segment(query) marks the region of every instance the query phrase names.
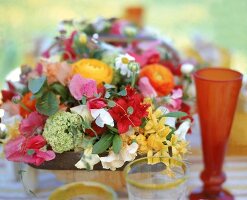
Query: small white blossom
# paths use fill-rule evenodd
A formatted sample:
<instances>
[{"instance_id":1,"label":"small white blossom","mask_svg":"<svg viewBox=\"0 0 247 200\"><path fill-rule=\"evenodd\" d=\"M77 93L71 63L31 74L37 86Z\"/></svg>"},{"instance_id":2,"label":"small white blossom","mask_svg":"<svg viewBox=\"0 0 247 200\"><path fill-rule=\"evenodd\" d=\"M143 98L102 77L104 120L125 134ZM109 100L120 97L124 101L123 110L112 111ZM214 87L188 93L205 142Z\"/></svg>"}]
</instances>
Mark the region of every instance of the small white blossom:
<instances>
[{"instance_id":1,"label":"small white blossom","mask_svg":"<svg viewBox=\"0 0 247 200\"><path fill-rule=\"evenodd\" d=\"M138 144L134 142L130 145L127 145L120 150L119 154L115 154L112 150L110 151L108 156L104 157L100 157L101 162L104 169L109 169L114 171L118 168L122 167L126 161L133 161L137 155L138 145Z\"/></svg>"},{"instance_id":2,"label":"small white blossom","mask_svg":"<svg viewBox=\"0 0 247 200\"><path fill-rule=\"evenodd\" d=\"M175 128L175 126L177 118L173 117L166 117L165 120L165 125L167 125L171 127ZM162 111L163 114L166 114L170 112L169 109L163 106L160 106L158 109Z\"/></svg>"},{"instance_id":3,"label":"small white blossom","mask_svg":"<svg viewBox=\"0 0 247 200\"><path fill-rule=\"evenodd\" d=\"M100 163L100 159L98 155L99 154L92 154L92 147L91 147L87 149L85 149L85 150L82 157L75 165L78 169L86 169L93 170L94 165L98 163L99 161Z\"/></svg>"},{"instance_id":4,"label":"small white blossom","mask_svg":"<svg viewBox=\"0 0 247 200\"><path fill-rule=\"evenodd\" d=\"M104 109L91 109L91 114L94 119L96 119L95 123L100 127L104 127L105 124L113 127L114 125L114 121L112 117L109 112L108 112Z\"/></svg>"},{"instance_id":5,"label":"small white blossom","mask_svg":"<svg viewBox=\"0 0 247 200\"><path fill-rule=\"evenodd\" d=\"M183 122L175 132L174 130L174 134L178 136L180 138L178 139L185 140L187 139L185 137L189 129L191 124L190 120L187 120Z\"/></svg>"},{"instance_id":6,"label":"small white blossom","mask_svg":"<svg viewBox=\"0 0 247 200\"><path fill-rule=\"evenodd\" d=\"M128 67L128 64L133 61L136 61L134 60L136 59L128 54L124 54L126 55L122 55L118 56L115 60L115 63L116 69L120 69L120 70L121 75L127 75L127 77L130 77L132 73Z\"/></svg>"},{"instance_id":7,"label":"small white blossom","mask_svg":"<svg viewBox=\"0 0 247 200\"><path fill-rule=\"evenodd\" d=\"M81 116L85 121L92 122L93 120L93 118L87 106L85 105L81 105L74 107L70 108L71 112L75 113Z\"/></svg>"},{"instance_id":8,"label":"small white blossom","mask_svg":"<svg viewBox=\"0 0 247 200\"><path fill-rule=\"evenodd\" d=\"M181 66L181 71L183 74L187 74L187 75L191 73L194 69L194 66L192 64L186 63Z\"/></svg>"}]
</instances>

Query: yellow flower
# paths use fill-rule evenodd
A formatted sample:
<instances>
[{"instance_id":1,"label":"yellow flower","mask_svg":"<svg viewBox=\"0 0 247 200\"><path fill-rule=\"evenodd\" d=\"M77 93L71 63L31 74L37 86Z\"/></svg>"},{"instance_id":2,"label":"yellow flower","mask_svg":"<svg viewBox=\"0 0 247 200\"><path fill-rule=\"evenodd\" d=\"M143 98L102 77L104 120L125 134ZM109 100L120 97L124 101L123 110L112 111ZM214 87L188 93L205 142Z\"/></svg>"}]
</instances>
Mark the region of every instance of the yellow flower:
<instances>
[{"instance_id":1,"label":"yellow flower","mask_svg":"<svg viewBox=\"0 0 247 200\"><path fill-rule=\"evenodd\" d=\"M81 33L79 36L79 39L80 43L85 44L87 43L87 35L85 33Z\"/></svg>"},{"instance_id":2,"label":"yellow flower","mask_svg":"<svg viewBox=\"0 0 247 200\"><path fill-rule=\"evenodd\" d=\"M99 60L95 59L82 59L76 62L77 63L72 64L73 70L72 74L79 74L83 77L92 79L96 81L98 85L103 83L103 82L107 83L111 83L111 82L113 78L113 69L109 66L103 62Z\"/></svg>"},{"instance_id":3,"label":"yellow flower","mask_svg":"<svg viewBox=\"0 0 247 200\"><path fill-rule=\"evenodd\" d=\"M154 150L156 151L160 151L163 147L164 145L162 140L157 134L153 134L149 136L148 139L148 146L149 148Z\"/></svg>"}]
</instances>

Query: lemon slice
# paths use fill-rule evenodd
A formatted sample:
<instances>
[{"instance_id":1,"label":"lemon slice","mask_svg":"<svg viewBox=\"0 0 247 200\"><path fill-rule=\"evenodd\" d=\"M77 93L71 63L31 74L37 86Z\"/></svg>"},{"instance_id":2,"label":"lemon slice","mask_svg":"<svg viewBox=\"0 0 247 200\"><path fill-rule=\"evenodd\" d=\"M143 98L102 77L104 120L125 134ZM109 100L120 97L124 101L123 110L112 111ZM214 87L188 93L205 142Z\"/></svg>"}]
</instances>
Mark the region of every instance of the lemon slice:
<instances>
[{"instance_id":1,"label":"lemon slice","mask_svg":"<svg viewBox=\"0 0 247 200\"><path fill-rule=\"evenodd\" d=\"M68 184L67 184L58 188L50 195L49 200L117 200L117 196L113 189L100 183L94 182L76 182Z\"/></svg>"}]
</instances>

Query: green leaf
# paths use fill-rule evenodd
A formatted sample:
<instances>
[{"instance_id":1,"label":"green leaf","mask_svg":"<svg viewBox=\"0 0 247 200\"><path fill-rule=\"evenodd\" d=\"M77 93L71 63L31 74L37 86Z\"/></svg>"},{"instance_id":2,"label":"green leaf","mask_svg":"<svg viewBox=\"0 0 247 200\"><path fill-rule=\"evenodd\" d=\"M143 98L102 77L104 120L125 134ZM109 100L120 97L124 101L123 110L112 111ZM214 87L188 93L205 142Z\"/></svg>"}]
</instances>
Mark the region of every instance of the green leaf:
<instances>
[{"instance_id":1,"label":"green leaf","mask_svg":"<svg viewBox=\"0 0 247 200\"><path fill-rule=\"evenodd\" d=\"M121 137L117 134L116 134L113 139L113 150L115 154L118 154L120 151L122 147L122 141Z\"/></svg>"},{"instance_id":2,"label":"green leaf","mask_svg":"<svg viewBox=\"0 0 247 200\"><path fill-rule=\"evenodd\" d=\"M111 108L116 106L116 103L114 101L110 100L107 102L107 104L110 108L111 106Z\"/></svg>"},{"instance_id":3,"label":"green leaf","mask_svg":"<svg viewBox=\"0 0 247 200\"><path fill-rule=\"evenodd\" d=\"M116 86L109 84L105 83L107 84L104 84L104 87L107 89L112 89L116 88Z\"/></svg>"},{"instance_id":4,"label":"green leaf","mask_svg":"<svg viewBox=\"0 0 247 200\"><path fill-rule=\"evenodd\" d=\"M68 95L68 89L64 86L59 83L53 83L50 87L54 93L60 95L64 101L65 99L66 101L66 99Z\"/></svg>"},{"instance_id":5,"label":"green leaf","mask_svg":"<svg viewBox=\"0 0 247 200\"><path fill-rule=\"evenodd\" d=\"M41 89L43 85L44 85L46 81L46 77L45 76L41 76L41 77L34 79L30 79L28 82L28 89L34 94L38 93Z\"/></svg>"},{"instance_id":6,"label":"green leaf","mask_svg":"<svg viewBox=\"0 0 247 200\"><path fill-rule=\"evenodd\" d=\"M127 109L128 114L131 114L129 115L133 114L134 110L132 106L129 106Z\"/></svg>"},{"instance_id":7,"label":"green leaf","mask_svg":"<svg viewBox=\"0 0 247 200\"><path fill-rule=\"evenodd\" d=\"M45 115L50 116L54 114L58 111L59 107L59 104L55 94L53 92L49 91L50 92L46 92L41 98L37 99L36 107L38 112Z\"/></svg>"},{"instance_id":8,"label":"green leaf","mask_svg":"<svg viewBox=\"0 0 247 200\"><path fill-rule=\"evenodd\" d=\"M165 117L172 117L179 118L187 116L187 113L179 111L177 112L172 112L165 114Z\"/></svg>"},{"instance_id":9,"label":"green leaf","mask_svg":"<svg viewBox=\"0 0 247 200\"><path fill-rule=\"evenodd\" d=\"M120 133L117 131L119 130L115 128L108 125L107 124L107 128L114 132L115 133Z\"/></svg>"},{"instance_id":10,"label":"green leaf","mask_svg":"<svg viewBox=\"0 0 247 200\"><path fill-rule=\"evenodd\" d=\"M28 149L27 152L28 155L32 155L36 152L32 149Z\"/></svg>"},{"instance_id":11,"label":"green leaf","mask_svg":"<svg viewBox=\"0 0 247 200\"><path fill-rule=\"evenodd\" d=\"M87 102L86 96L83 95L81 100L82 104L82 105L86 105L86 100Z\"/></svg>"},{"instance_id":12,"label":"green leaf","mask_svg":"<svg viewBox=\"0 0 247 200\"><path fill-rule=\"evenodd\" d=\"M99 154L105 152L112 144L113 139L114 135L109 133L105 134L104 134L99 141L94 144L93 149L93 154Z\"/></svg>"},{"instance_id":13,"label":"green leaf","mask_svg":"<svg viewBox=\"0 0 247 200\"><path fill-rule=\"evenodd\" d=\"M118 95L122 96L126 96L127 95L127 91L124 89L125 90L120 90L122 91L118 92Z\"/></svg>"}]
</instances>

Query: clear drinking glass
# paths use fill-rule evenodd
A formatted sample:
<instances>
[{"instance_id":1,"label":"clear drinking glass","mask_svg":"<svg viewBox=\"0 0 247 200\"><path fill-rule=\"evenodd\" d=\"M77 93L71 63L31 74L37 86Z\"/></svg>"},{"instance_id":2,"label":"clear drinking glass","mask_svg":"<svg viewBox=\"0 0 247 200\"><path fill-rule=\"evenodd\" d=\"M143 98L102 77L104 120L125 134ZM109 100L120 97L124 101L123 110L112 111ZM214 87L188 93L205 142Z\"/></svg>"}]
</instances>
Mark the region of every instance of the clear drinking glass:
<instances>
[{"instance_id":1,"label":"clear drinking glass","mask_svg":"<svg viewBox=\"0 0 247 200\"><path fill-rule=\"evenodd\" d=\"M181 161L172 158L164 157L145 157L136 160L130 163L125 167L124 172L127 185L128 193L130 200L177 200L181 200L186 199L187 195L187 187L186 185L187 177L186 173L187 169L185 164Z\"/></svg>"}]
</instances>

